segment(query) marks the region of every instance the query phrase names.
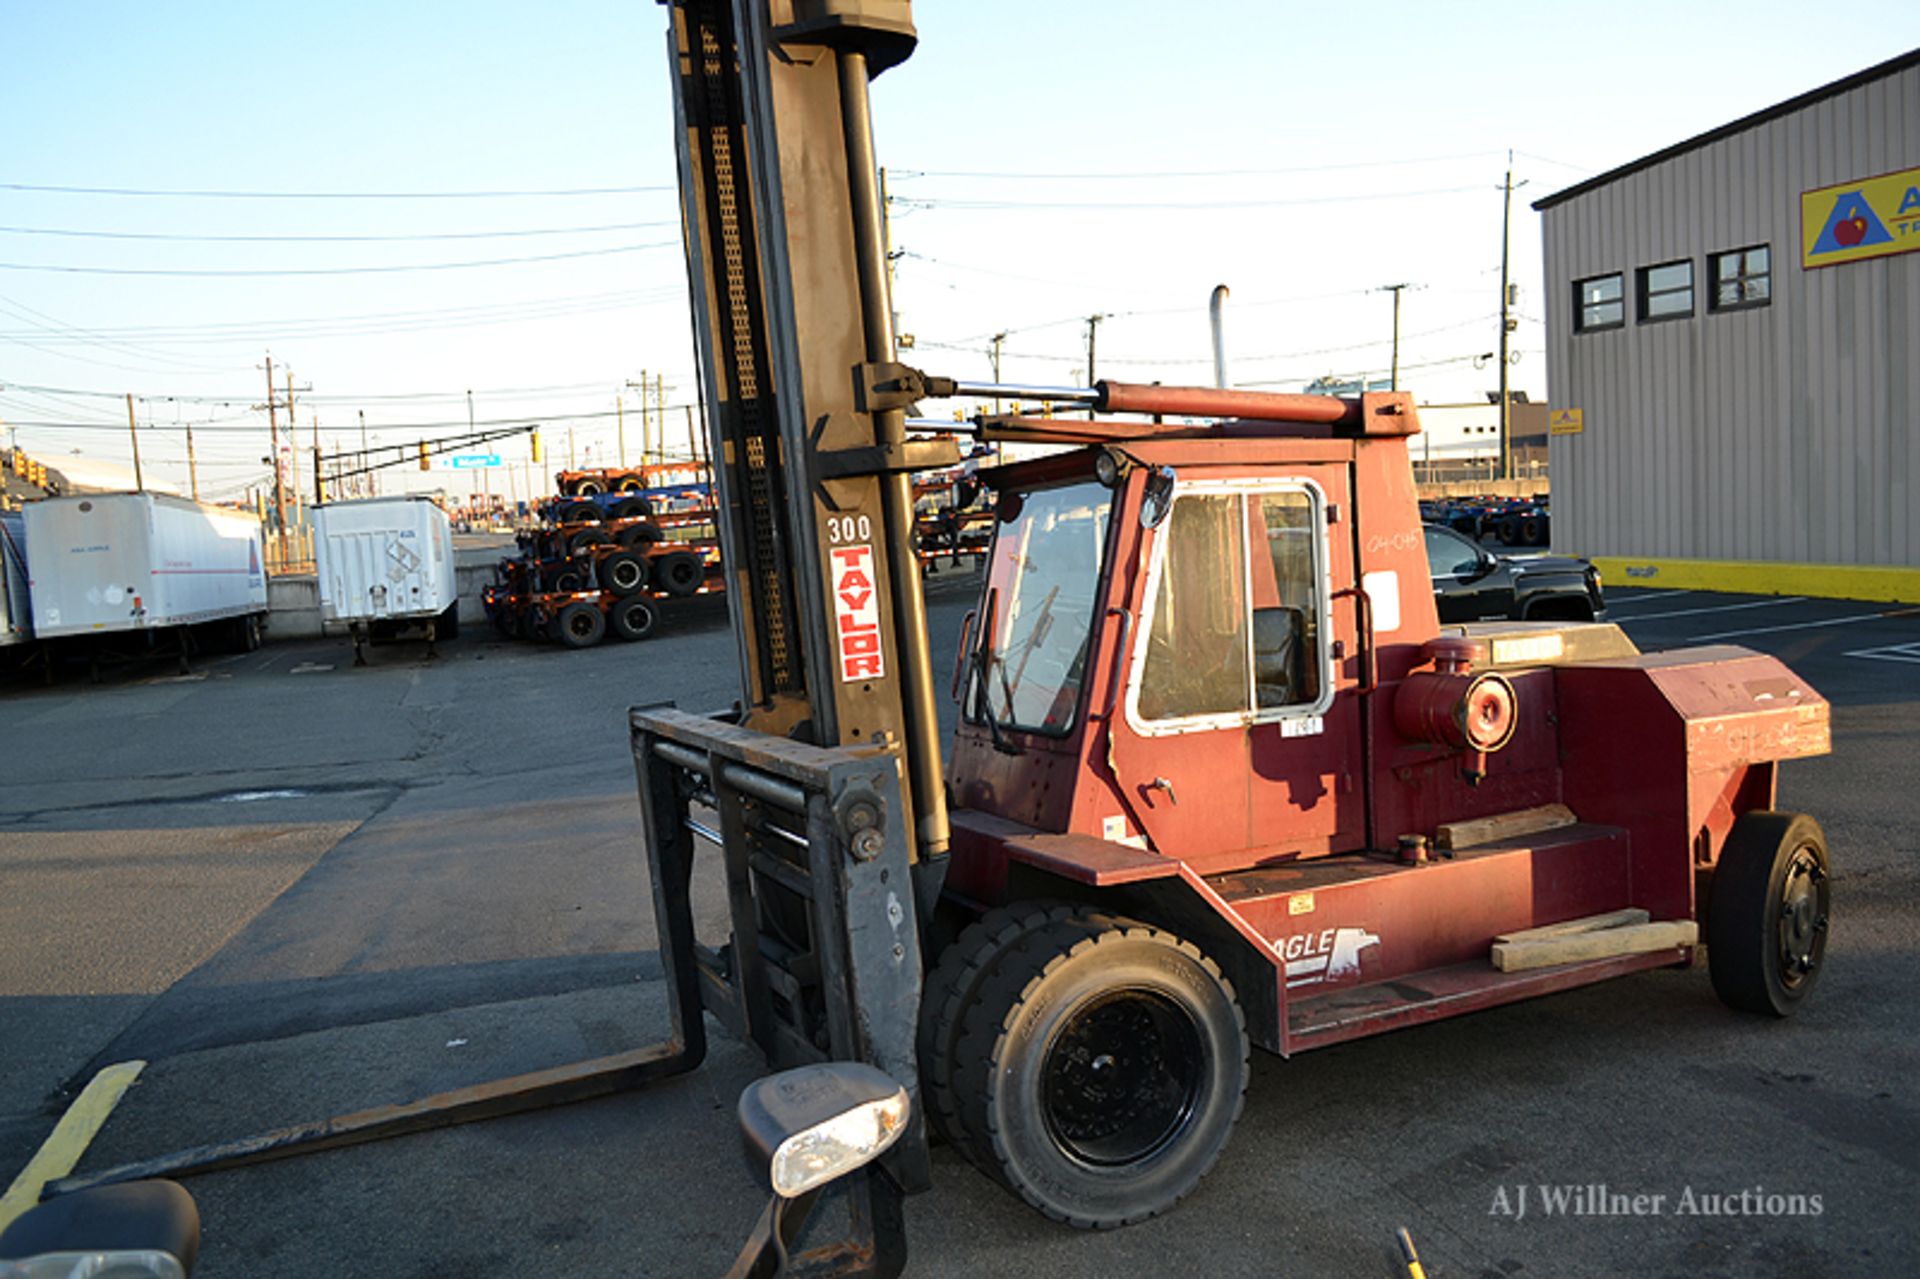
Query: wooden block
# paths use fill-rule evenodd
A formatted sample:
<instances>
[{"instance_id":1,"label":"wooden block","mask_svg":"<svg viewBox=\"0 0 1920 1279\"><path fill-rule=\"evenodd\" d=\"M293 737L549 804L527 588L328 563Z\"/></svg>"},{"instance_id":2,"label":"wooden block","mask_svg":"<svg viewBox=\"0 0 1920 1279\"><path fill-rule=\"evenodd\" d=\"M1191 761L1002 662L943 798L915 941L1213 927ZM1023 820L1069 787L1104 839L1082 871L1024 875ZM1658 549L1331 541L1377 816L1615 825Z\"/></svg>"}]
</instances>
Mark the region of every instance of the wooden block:
<instances>
[{"instance_id":1,"label":"wooden block","mask_svg":"<svg viewBox=\"0 0 1920 1279\"><path fill-rule=\"evenodd\" d=\"M1647 911L1637 908L1629 908L1496 936L1495 942L1526 942L1574 934L1598 931L1618 927L1644 924L1649 922L1650 917Z\"/></svg>"},{"instance_id":2,"label":"wooden block","mask_svg":"<svg viewBox=\"0 0 1920 1279\"><path fill-rule=\"evenodd\" d=\"M1512 972L1653 951L1695 944L1698 937L1698 926L1692 919L1630 925L1525 942L1496 942L1491 949L1491 961L1501 972Z\"/></svg>"},{"instance_id":3,"label":"wooden block","mask_svg":"<svg viewBox=\"0 0 1920 1279\"><path fill-rule=\"evenodd\" d=\"M1576 824L1578 819L1566 805L1550 804L1534 808L1438 826L1435 844L1442 849L1459 850L1525 836Z\"/></svg>"}]
</instances>

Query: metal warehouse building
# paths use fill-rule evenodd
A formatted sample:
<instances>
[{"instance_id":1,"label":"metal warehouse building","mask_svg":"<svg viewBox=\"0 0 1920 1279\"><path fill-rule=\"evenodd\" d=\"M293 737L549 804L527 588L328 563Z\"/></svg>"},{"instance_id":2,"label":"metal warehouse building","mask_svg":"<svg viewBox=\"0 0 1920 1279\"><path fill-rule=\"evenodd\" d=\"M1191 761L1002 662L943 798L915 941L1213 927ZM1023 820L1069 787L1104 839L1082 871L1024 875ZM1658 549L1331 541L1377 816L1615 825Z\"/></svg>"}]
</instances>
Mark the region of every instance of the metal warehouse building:
<instances>
[{"instance_id":1,"label":"metal warehouse building","mask_svg":"<svg viewBox=\"0 0 1920 1279\"><path fill-rule=\"evenodd\" d=\"M1916 51L1606 173L1534 204L1543 215L1555 545L1597 558L1615 582L1920 601L1920 252L1920 53Z\"/></svg>"}]
</instances>

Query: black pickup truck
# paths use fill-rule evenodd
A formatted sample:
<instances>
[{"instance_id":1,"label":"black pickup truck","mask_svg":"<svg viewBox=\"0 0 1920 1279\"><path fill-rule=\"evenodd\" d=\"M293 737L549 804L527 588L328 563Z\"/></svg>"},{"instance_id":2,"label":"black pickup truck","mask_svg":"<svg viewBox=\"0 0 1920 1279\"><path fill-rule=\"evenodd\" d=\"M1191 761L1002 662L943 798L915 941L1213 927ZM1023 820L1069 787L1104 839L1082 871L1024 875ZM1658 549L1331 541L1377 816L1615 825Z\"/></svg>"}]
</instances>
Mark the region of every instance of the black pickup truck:
<instances>
[{"instance_id":1,"label":"black pickup truck","mask_svg":"<svg viewBox=\"0 0 1920 1279\"><path fill-rule=\"evenodd\" d=\"M1442 623L1503 619L1605 620L1605 608L1599 572L1588 560L1554 555L1503 556L1494 554L1467 537L1438 525L1426 525L1424 529L1431 576Z\"/></svg>"}]
</instances>

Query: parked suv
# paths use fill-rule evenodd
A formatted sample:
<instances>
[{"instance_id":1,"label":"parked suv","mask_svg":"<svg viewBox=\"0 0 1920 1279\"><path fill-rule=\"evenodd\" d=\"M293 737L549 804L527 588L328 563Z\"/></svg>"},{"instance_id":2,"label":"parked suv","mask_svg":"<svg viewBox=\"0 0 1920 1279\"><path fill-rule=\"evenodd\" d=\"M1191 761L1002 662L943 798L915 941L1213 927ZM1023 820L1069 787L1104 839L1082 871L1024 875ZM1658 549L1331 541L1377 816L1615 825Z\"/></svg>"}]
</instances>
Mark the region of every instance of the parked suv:
<instances>
[{"instance_id":1,"label":"parked suv","mask_svg":"<svg viewBox=\"0 0 1920 1279\"><path fill-rule=\"evenodd\" d=\"M1494 554L1467 537L1438 525L1425 525L1424 530L1431 575L1441 622L1507 619L1605 620L1605 609L1599 571L1586 559L1553 555L1503 556Z\"/></svg>"}]
</instances>

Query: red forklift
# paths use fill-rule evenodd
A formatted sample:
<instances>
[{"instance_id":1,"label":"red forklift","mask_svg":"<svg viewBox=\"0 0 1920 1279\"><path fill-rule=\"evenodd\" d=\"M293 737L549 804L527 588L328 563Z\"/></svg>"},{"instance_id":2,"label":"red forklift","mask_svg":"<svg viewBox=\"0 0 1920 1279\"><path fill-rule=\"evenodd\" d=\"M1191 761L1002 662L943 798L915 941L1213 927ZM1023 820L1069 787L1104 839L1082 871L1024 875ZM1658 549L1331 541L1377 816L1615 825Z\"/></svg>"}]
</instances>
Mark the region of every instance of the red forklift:
<instances>
[{"instance_id":1,"label":"red forklift","mask_svg":"<svg viewBox=\"0 0 1920 1279\"><path fill-rule=\"evenodd\" d=\"M1170 1209L1215 1162L1242 1107L1250 1046L1286 1055L1657 967L1690 965L1702 940L1720 998L1742 1011L1787 1015L1818 979L1830 909L1825 842L1813 818L1774 811L1777 762L1829 749L1828 704L1778 660L1730 646L1641 655L1615 625L1438 624L1407 444L1420 427L1407 394L1338 398L1163 387L1015 388L933 378L896 363L867 106L868 79L907 57L914 40L908 4L858 0L673 3L687 246L744 697L730 717L637 708L630 719L664 955L680 995L676 1042L697 1059L705 1010L783 1067L827 1058L869 1062L907 1086L923 1119L982 1170L1046 1215L1080 1227L1116 1227ZM941 395L1084 405L1088 418L979 418L979 440L1078 446L983 474L998 498L983 587L951 672L932 672L913 550L911 473L951 465L952 442L909 438L906 415ZM926 1147L917 1129L855 1181L851 1258L899 1257L896 1194L926 1185ZM731 898L731 937L716 947L694 940L686 889L699 851L718 856ZM934 717L938 683L962 704L957 739L944 769Z\"/></svg>"},{"instance_id":2,"label":"red forklift","mask_svg":"<svg viewBox=\"0 0 1920 1279\"><path fill-rule=\"evenodd\" d=\"M666 1040L634 1052L200 1152L197 1168L477 1118L649 1083L700 1064L709 1014L787 1074L751 1094L741 1118L780 1195L734 1273L896 1274L906 1265L903 1197L930 1186L930 1129L1034 1209L1077 1227L1115 1227L1165 1212L1196 1186L1221 1152L1243 1105L1251 1047L1283 1056L1654 968L1690 965L1704 940L1714 989L1734 1009L1781 1017L1818 981L1830 912L1827 849L1813 818L1774 810L1778 762L1828 750L1828 704L1778 660L1729 645L1643 655L1611 624L1438 624L1407 448L1419 421L1405 393L1338 398L1103 383L1091 388L994 387L926 376L895 361L868 81L908 57L915 40L908 0L670 0L686 247L742 698L725 714L645 706L628 717L672 1028ZM980 418L979 439L1070 446L983 474L997 496L983 589L950 672L933 670L913 534L912 474L956 465L955 442L910 438L908 413L940 395L1081 405L1087 418ZM862 1116L786 1138L770 1114L820 1114L833 1097L885 1098L882 1076L902 1090L885 1123ZM728 935L697 937L690 890L699 865L725 883ZM944 688L962 712L950 762L943 766L935 703ZM834 1176L837 1228L806 1210ZM180 1172L178 1159L111 1173Z\"/></svg>"}]
</instances>

